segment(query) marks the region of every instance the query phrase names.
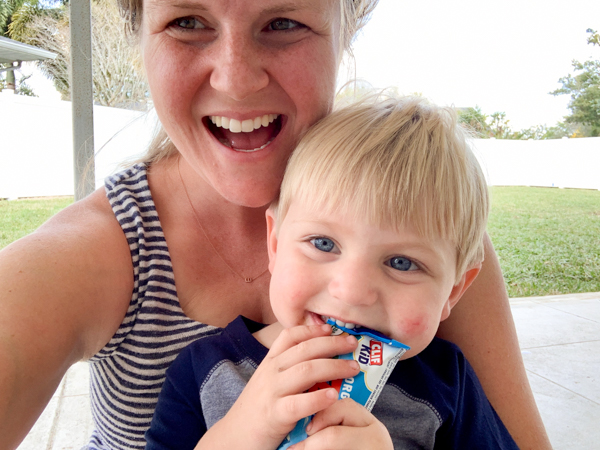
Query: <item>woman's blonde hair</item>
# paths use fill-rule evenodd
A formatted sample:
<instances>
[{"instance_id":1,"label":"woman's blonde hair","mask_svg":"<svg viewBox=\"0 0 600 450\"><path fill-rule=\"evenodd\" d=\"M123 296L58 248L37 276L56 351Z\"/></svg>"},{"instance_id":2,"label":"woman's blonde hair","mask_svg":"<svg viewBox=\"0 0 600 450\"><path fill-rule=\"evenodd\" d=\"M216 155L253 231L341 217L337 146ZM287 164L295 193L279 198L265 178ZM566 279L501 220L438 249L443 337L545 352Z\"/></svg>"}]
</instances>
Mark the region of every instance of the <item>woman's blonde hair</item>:
<instances>
[{"instance_id":1,"label":"woman's blonde hair","mask_svg":"<svg viewBox=\"0 0 600 450\"><path fill-rule=\"evenodd\" d=\"M405 225L414 226L420 235L447 239L455 244L457 251L457 280L469 269L483 260L483 238L486 226L489 206L487 185L482 171L467 141L470 134L458 124L455 112L449 108L438 107L419 97L390 98L375 100L371 97L332 113L309 130L291 156L282 185L279 200L272 205L278 224L283 220L293 199L329 213L339 209L377 226L398 229Z\"/></svg>"},{"instance_id":2,"label":"woman's blonde hair","mask_svg":"<svg viewBox=\"0 0 600 450\"><path fill-rule=\"evenodd\" d=\"M341 19L340 24L340 44L341 50L351 52L351 43L358 32L368 21L372 12L380 0L340 0ZM143 0L116 0L125 23L125 31L134 41L138 38L143 16ZM169 138L163 127L159 125L152 141L149 146L148 150L140 161L150 164L173 154L178 151ZM344 52L340 51L340 55Z\"/></svg>"}]
</instances>

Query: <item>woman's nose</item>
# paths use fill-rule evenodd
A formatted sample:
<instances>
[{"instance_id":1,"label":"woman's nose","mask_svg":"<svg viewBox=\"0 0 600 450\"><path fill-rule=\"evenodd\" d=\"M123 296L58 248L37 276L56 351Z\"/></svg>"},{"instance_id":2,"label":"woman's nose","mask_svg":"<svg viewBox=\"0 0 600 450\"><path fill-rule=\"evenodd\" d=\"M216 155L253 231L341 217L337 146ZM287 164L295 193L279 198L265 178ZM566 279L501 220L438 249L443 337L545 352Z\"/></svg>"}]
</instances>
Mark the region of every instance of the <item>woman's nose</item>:
<instances>
[{"instance_id":1,"label":"woman's nose","mask_svg":"<svg viewBox=\"0 0 600 450\"><path fill-rule=\"evenodd\" d=\"M375 303L378 298L377 282L375 279L376 274L364 265L349 261L348 263L338 266L338 269L331 279L329 285L329 293L335 298L349 305L362 306L369 306Z\"/></svg>"},{"instance_id":2,"label":"woman's nose","mask_svg":"<svg viewBox=\"0 0 600 450\"><path fill-rule=\"evenodd\" d=\"M212 88L227 95L235 100L240 101L266 87L269 83L269 76L264 66L264 57L261 53L259 45L250 37L235 32L228 34L224 34L219 38L220 44L215 49L213 66L210 81Z\"/></svg>"}]
</instances>

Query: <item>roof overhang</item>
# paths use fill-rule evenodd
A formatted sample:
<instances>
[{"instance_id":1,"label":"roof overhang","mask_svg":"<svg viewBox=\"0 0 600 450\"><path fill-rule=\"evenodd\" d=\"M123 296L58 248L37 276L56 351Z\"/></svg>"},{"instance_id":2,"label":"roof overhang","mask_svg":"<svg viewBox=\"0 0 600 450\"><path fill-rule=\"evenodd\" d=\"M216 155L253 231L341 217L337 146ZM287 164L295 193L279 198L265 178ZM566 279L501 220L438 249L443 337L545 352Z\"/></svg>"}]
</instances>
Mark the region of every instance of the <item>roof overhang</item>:
<instances>
[{"instance_id":1,"label":"roof overhang","mask_svg":"<svg viewBox=\"0 0 600 450\"><path fill-rule=\"evenodd\" d=\"M0 36L0 63L7 63L11 64L17 61L32 61L50 59L55 59L58 54L29 45Z\"/></svg>"}]
</instances>

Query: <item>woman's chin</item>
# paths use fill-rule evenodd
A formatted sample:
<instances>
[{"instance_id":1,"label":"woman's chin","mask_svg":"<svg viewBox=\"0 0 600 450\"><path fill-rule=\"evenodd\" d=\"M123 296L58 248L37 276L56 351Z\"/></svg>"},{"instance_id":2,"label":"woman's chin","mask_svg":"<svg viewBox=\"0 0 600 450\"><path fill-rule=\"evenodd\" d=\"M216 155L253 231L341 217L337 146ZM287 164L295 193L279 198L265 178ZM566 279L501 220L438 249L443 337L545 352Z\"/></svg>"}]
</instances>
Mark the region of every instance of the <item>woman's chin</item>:
<instances>
[{"instance_id":1,"label":"woman's chin","mask_svg":"<svg viewBox=\"0 0 600 450\"><path fill-rule=\"evenodd\" d=\"M244 189L222 191L220 194L226 200L232 204L248 208L265 208L269 206L271 202L275 199L278 193L278 187L273 188L271 187L264 187L266 188L252 190Z\"/></svg>"}]
</instances>

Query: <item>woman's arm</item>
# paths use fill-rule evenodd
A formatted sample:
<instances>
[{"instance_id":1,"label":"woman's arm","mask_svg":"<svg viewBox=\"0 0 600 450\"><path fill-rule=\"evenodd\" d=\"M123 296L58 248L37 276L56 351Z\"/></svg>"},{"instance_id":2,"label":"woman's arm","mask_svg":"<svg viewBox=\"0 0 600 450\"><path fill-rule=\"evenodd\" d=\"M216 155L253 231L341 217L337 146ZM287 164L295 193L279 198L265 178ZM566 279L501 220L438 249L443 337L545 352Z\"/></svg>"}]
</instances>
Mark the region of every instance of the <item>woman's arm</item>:
<instances>
[{"instance_id":1,"label":"woman's arm","mask_svg":"<svg viewBox=\"0 0 600 450\"><path fill-rule=\"evenodd\" d=\"M454 308L450 317L441 324L438 335L457 344L465 354L473 367L490 402L521 449L526 450L552 449L536 405L526 374L499 263L491 241L486 234L485 243L485 261L478 277Z\"/></svg>"},{"instance_id":2,"label":"woman's arm","mask_svg":"<svg viewBox=\"0 0 600 450\"><path fill-rule=\"evenodd\" d=\"M76 203L60 213L36 232L6 247L0 253L0 448L16 448L42 412L70 365L95 353L110 339L126 312L133 284L131 264L127 243L114 218L107 215L101 197L94 194L91 199Z\"/></svg>"}]
</instances>

